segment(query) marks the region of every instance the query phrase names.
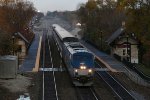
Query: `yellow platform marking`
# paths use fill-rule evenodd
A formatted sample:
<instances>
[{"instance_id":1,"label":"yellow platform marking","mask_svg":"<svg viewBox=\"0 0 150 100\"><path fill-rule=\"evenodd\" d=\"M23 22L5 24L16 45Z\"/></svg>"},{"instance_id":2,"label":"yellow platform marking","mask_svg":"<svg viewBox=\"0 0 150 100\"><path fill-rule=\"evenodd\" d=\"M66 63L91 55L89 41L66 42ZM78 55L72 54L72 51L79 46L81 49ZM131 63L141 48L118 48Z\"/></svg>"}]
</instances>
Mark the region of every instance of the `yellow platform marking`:
<instances>
[{"instance_id":1,"label":"yellow platform marking","mask_svg":"<svg viewBox=\"0 0 150 100\"><path fill-rule=\"evenodd\" d=\"M113 72L118 72L118 71L110 66L110 65L100 58L93 53L97 59L101 62L109 69Z\"/></svg>"},{"instance_id":2,"label":"yellow platform marking","mask_svg":"<svg viewBox=\"0 0 150 100\"><path fill-rule=\"evenodd\" d=\"M32 72L38 72L39 69L40 59L41 46L42 40L42 36L40 36L40 39L37 53L36 59L35 66L32 70Z\"/></svg>"}]
</instances>

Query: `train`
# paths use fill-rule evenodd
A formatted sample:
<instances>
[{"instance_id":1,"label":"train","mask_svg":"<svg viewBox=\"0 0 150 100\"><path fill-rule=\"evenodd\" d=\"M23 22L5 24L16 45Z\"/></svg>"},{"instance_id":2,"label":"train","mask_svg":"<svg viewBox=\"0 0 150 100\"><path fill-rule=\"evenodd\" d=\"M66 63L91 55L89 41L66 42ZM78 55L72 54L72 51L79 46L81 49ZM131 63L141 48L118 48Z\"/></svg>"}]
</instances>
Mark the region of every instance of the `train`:
<instances>
[{"instance_id":1,"label":"train","mask_svg":"<svg viewBox=\"0 0 150 100\"><path fill-rule=\"evenodd\" d=\"M70 76L71 76L72 82L74 86L91 86L93 85L94 71L94 55L89 51L80 43L78 38L70 33L59 25L58 24L54 24L52 25L53 33L54 37L59 47L63 60L64 61L66 65Z\"/></svg>"}]
</instances>

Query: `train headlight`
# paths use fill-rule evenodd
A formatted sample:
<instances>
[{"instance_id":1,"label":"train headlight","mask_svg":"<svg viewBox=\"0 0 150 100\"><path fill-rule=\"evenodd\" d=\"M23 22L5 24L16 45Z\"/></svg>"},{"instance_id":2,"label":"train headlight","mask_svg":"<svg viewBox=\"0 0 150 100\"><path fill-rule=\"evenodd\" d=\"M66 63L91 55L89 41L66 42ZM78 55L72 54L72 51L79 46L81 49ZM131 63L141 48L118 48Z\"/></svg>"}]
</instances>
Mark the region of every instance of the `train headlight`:
<instances>
[{"instance_id":1,"label":"train headlight","mask_svg":"<svg viewBox=\"0 0 150 100\"><path fill-rule=\"evenodd\" d=\"M89 69L88 72L91 73L92 73L92 69Z\"/></svg>"},{"instance_id":2,"label":"train headlight","mask_svg":"<svg viewBox=\"0 0 150 100\"><path fill-rule=\"evenodd\" d=\"M86 66L80 66L80 69L86 69Z\"/></svg>"}]
</instances>

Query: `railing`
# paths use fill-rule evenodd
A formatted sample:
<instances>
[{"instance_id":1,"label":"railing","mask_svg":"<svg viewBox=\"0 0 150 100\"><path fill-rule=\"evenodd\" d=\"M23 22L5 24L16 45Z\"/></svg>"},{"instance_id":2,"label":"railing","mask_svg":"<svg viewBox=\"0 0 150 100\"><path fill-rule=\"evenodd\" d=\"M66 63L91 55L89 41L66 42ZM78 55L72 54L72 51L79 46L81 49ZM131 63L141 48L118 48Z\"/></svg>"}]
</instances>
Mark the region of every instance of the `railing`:
<instances>
[{"instance_id":1,"label":"railing","mask_svg":"<svg viewBox=\"0 0 150 100\"><path fill-rule=\"evenodd\" d=\"M142 74L144 73L137 69L138 68L134 65L136 64L133 64L124 59L122 60L121 61L121 57L115 54L114 53L114 57L119 61L123 62L124 66L125 65L132 70L137 73L140 77L148 82L150 82L150 77L144 74Z\"/></svg>"},{"instance_id":2,"label":"railing","mask_svg":"<svg viewBox=\"0 0 150 100\"><path fill-rule=\"evenodd\" d=\"M137 67L135 65L129 62L124 59L123 58L123 62L122 60L123 64L124 64L129 68L131 69L139 75L140 77L148 82L150 82L150 77L144 74L142 74L144 73L137 69Z\"/></svg>"}]
</instances>

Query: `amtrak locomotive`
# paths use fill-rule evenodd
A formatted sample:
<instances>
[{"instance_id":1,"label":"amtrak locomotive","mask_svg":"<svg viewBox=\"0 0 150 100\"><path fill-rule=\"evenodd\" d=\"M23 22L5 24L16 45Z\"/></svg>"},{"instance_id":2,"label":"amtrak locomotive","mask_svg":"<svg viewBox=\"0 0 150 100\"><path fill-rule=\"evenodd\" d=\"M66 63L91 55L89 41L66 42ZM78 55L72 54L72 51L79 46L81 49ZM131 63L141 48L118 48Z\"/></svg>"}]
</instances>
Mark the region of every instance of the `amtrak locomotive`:
<instances>
[{"instance_id":1,"label":"amtrak locomotive","mask_svg":"<svg viewBox=\"0 0 150 100\"><path fill-rule=\"evenodd\" d=\"M63 59L71 76L73 83L76 86L91 86L93 84L94 66L94 56L84 47L82 45L76 37L71 34L63 28L56 24L53 24L52 29L53 27L53 33L58 44L61 52L62 54Z\"/></svg>"}]
</instances>

